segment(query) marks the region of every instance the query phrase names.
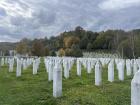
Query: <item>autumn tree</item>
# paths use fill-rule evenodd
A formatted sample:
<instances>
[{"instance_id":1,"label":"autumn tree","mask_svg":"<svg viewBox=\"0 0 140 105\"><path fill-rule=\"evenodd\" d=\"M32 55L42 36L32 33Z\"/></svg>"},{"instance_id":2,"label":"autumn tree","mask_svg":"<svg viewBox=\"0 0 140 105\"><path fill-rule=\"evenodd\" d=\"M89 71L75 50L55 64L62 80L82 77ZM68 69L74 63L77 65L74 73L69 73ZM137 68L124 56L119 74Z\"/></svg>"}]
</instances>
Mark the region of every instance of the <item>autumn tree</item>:
<instances>
[{"instance_id":1,"label":"autumn tree","mask_svg":"<svg viewBox=\"0 0 140 105\"><path fill-rule=\"evenodd\" d=\"M28 45L25 43L27 42L21 41L17 44L16 48L16 52L19 54L20 54L24 55L27 54L29 49L28 50Z\"/></svg>"},{"instance_id":2,"label":"autumn tree","mask_svg":"<svg viewBox=\"0 0 140 105\"><path fill-rule=\"evenodd\" d=\"M71 37L65 37L64 40L64 44L65 48L69 48L74 44L79 44L80 40L79 38L74 36L69 36Z\"/></svg>"},{"instance_id":3,"label":"autumn tree","mask_svg":"<svg viewBox=\"0 0 140 105\"><path fill-rule=\"evenodd\" d=\"M58 56L63 57L61 56L65 56L65 51L62 47L58 52Z\"/></svg>"},{"instance_id":4,"label":"autumn tree","mask_svg":"<svg viewBox=\"0 0 140 105\"><path fill-rule=\"evenodd\" d=\"M32 49L32 54L35 56L44 56L45 54L45 48L42 42L38 40L36 40L33 42Z\"/></svg>"}]
</instances>

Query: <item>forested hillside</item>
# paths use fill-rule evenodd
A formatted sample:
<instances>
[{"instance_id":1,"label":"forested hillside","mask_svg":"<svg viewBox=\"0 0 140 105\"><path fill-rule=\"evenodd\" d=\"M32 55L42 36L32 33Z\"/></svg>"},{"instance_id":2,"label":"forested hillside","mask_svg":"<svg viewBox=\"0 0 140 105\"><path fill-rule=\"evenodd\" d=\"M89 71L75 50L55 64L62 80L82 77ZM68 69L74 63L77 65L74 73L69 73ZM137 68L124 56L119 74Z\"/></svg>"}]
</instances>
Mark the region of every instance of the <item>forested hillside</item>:
<instances>
[{"instance_id":1,"label":"forested hillside","mask_svg":"<svg viewBox=\"0 0 140 105\"><path fill-rule=\"evenodd\" d=\"M115 30L110 30L99 32L95 32L86 30L79 26L74 29L74 30L66 32L64 32L57 36L53 36L49 38L46 37L42 39L36 39L32 40L25 38L16 44L16 46L15 48L15 44L8 44L7 46L7 43L3 45L3 43L0 44L0 48L5 49L5 50L14 48L16 49L18 53L25 54L23 53L28 53L31 55L43 56L46 55L55 55L55 53L53 52L57 51L59 52L59 56L82 56L82 51L105 51L113 53L117 53L121 56L125 58L125 57L130 58L140 57L140 29L132 30L133 31Z\"/></svg>"}]
</instances>

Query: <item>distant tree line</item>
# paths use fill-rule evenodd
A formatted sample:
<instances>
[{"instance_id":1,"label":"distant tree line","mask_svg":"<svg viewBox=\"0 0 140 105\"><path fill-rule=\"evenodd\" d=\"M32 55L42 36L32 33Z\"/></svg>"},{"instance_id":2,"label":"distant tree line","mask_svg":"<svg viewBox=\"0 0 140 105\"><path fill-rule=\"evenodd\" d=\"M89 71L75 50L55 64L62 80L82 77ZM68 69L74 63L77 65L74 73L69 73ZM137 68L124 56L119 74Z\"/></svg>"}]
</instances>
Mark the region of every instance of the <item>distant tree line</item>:
<instances>
[{"instance_id":1,"label":"distant tree line","mask_svg":"<svg viewBox=\"0 0 140 105\"><path fill-rule=\"evenodd\" d=\"M107 51L112 53L116 53L120 55L121 57L126 58L136 58L140 56L140 29L136 29L131 31L117 30L110 30L99 32L95 32L84 30L82 27L78 26L72 31L64 32L59 35L55 37L53 36L48 39L47 37L40 39L36 39L32 40L25 38L23 39L17 44L16 49L19 54L24 54L28 53L30 55L42 56L46 56L51 55L49 56L54 56L57 54L54 52L58 51L58 55L61 56L73 56L78 57L82 56L82 51Z\"/></svg>"}]
</instances>

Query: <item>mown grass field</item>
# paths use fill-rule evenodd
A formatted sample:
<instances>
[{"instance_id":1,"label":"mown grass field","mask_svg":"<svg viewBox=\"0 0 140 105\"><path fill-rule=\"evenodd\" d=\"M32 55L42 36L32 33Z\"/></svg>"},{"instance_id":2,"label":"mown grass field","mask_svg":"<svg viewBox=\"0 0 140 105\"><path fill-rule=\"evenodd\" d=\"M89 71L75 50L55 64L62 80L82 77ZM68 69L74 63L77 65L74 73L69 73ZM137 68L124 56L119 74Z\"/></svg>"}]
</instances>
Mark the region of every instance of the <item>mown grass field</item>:
<instances>
[{"instance_id":1,"label":"mown grass field","mask_svg":"<svg viewBox=\"0 0 140 105\"><path fill-rule=\"evenodd\" d=\"M87 74L86 70L83 67L82 72L82 76L80 77L79 78L76 74L76 66L74 66L70 72L70 78L68 79L64 79L63 77L63 96L60 98L55 99L52 95L52 82L48 82L48 76L45 69L45 66L42 61L37 75L32 75L32 67L30 67L22 72L22 76L18 78L16 78L15 68L13 73L9 73L8 71L8 67L6 65L0 68L0 105L130 105L130 97L131 85L130 87L132 77L129 77L125 76L125 80L124 82L120 82L117 78L117 70L115 70L115 82L111 83L107 81L107 67L103 67L103 85L99 87L95 86L94 83L94 71L93 69L91 74Z\"/></svg>"}]
</instances>

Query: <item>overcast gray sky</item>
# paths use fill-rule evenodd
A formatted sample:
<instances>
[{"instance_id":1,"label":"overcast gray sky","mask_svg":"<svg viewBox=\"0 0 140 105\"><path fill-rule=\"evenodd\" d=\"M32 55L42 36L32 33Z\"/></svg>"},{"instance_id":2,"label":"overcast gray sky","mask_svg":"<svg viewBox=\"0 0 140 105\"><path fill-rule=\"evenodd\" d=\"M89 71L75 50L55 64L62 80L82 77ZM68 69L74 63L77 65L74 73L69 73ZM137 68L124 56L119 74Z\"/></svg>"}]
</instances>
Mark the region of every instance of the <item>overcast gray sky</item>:
<instances>
[{"instance_id":1,"label":"overcast gray sky","mask_svg":"<svg viewBox=\"0 0 140 105\"><path fill-rule=\"evenodd\" d=\"M58 34L64 31L72 30L77 26L81 26L86 29L89 30L96 31L100 31L110 29L123 29L128 30L133 29L140 28L140 0L0 0L0 42L5 41L17 41L25 37L30 38L36 38L45 37L45 36L49 37L53 35L60 35Z\"/></svg>"}]
</instances>

